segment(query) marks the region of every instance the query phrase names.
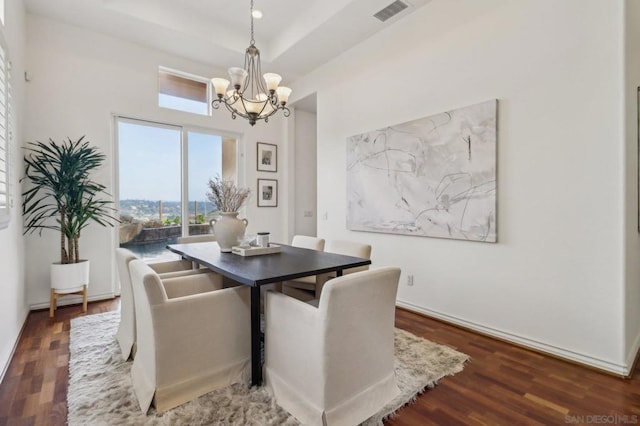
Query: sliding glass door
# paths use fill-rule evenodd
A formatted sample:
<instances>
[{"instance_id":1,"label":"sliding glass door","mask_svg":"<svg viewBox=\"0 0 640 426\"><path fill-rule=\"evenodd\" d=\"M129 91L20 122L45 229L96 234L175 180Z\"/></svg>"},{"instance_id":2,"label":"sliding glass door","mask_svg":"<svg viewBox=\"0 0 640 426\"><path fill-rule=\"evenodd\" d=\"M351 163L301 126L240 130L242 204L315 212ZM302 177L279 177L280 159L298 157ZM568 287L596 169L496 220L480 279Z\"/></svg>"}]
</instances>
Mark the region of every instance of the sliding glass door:
<instances>
[{"instance_id":1,"label":"sliding glass door","mask_svg":"<svg viewBox=\"0 0 640 426\"><path fill-rule=\"evenodd\" d=\"M187 168L188 210L186 214L189 218L187 227L182 233L186 235L199 235L211 232L209 223L216 213L215 208L207 197L209 179L222 175L222 137L213 134L191 131L186 131Z\"/></svg>"},{"instance_id":2,"label":"sliding glass door","mask_svg":"<svg viewBox=\"0 0 640 426\"><path fill-rule=\"evenodd\" d=\"M118 204L120 212L119 246L128 248L142 258L174 257L165 248L167 244L175 243L180 236L206 234L211 232L209 222L216 214L215 207L207 200L208 180L217 176L236 180L236 141L208 132L180 127L118 117L116 121L118 156Z\"/></svg>"}]
</instances>

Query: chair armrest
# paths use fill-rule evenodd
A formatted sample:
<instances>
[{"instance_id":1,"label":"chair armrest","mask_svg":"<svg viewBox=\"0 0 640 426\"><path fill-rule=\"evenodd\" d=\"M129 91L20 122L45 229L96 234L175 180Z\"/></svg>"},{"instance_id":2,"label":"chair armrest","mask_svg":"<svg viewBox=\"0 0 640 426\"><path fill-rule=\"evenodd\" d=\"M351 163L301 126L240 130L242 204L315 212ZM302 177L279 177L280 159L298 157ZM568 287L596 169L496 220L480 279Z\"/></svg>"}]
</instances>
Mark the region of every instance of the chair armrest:
<instances>
[{"instance_id":1,"label":"chair armrest","mask_svg":"<svg viewBox=\"0 0 640 426\"><path fill-rule=\"evenodd\" d=\"M316 283L316 276L309 276L283 282L283 285L306 290L310 290L315 291Z\"/></svg>"},{"instance_id":2,"label":"chair armrest","mask_svg":"<svg viewBox=\"0 0 640 426\"><path fill-rule=\"evenodd\" d=\"M207 292L223 289L222 276L213 272L201 273L172 278L165 279L161 277L168 299L172 299Z\"/></svg>"},{"instance_id":3,"label":"chair armrest","mask_svg":"<svg viewBox=\"0 0 640 426\"><path fill-rule=\"evenodd\" d=\"M178 270L178 271L162 273L158 274L162 280L166 279L179 277L191 275L202 274L212 272L210 269L205 269L199 268L201 269Z\"/></svg>"},{"instance_id":4,"label":"chair armrest","mask_svg":"<svg viewBox=\"0 0 640 426\"><path fill-rule=\"evenodd\" d=\"M192 269L192 265L191 261L185 260L173 260L175 261L152 262L147 264L150 268L154 270L158 274L183 270L187 270Z\"/></svg>"},{"instance_id":5,"label":"chair armrest","mask_svg":"<svg viewBox=\"0 0 640 426\"><path fill-rule=\"evenodd\" d=\"M304 389L304 393L312 400L319 397L325 380L322 374L322 369L324 353L324 341L321 312L316 308L296 299L283 294L270 291L266 293L265 316L265 363L268 370L286 382L291 383L293 388Z\"/></svg>"}]
</instances>

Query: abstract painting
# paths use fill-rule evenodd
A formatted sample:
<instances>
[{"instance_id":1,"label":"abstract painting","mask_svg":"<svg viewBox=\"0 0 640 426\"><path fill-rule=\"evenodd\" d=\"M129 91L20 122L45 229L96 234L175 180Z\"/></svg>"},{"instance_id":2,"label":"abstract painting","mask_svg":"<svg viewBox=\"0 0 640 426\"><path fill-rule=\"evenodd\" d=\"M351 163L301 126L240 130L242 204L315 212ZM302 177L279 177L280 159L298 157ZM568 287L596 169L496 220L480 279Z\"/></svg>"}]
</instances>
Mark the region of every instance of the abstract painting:
<instances>
[{"instance_id":1,"label":"abstract painting","mask_svg":"<svg viewBox=\"0 0 640 426\"><path fill-rule=\"evenodd\" d=\"M347 228L352 230L490 242L496 242L496 180L497 100L488 101L350 137L347 140Z\"/></svg>"}]
</instances>

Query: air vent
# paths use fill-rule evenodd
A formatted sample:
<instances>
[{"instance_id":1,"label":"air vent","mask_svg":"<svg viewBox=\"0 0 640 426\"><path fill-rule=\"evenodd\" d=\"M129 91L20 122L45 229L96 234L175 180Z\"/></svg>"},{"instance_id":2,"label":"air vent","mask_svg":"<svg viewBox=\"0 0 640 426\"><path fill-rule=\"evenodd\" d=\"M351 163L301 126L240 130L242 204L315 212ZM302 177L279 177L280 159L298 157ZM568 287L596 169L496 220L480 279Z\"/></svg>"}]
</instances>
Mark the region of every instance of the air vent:
<instances>
[{"instance_id":1,"label":"air vent","mask_svg":"<svg viewBox=\"0 0 640 426\"><path fill-rule=\"evenodd\" d=\"M408 7L408 4L400 0L396 0L396 1L390 4L386 7L375 14L373 16L383 22L387 21L389 19Z\"/></svg>"}]
</instances>

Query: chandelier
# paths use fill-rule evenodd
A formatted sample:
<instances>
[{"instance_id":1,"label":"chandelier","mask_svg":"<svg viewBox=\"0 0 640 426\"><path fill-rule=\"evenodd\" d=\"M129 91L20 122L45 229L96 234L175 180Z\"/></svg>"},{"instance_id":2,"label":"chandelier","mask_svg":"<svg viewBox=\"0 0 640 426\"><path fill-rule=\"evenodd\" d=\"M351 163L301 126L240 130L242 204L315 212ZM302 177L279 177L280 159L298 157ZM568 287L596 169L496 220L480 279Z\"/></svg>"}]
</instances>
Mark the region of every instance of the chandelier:
<instances>
[{"instance_id":1,"label":"chandelier","mask_svg":"<svg viewBox=\"0 0 640 426\"><path fill-rule=\"evenodd\" d=\"M274 73L266 73L262 75L260 60L260 50L255 46L254 33L253 10L253 0L250 1L251 35L250 45L246 50L245 55L244 68L233 67L228 70L231 81L223 78L212 78L211 81L217 97L212 102L213 109L218 109L223 104L231 113L233 119L239 116L247 119L253 127L258 119L267 122L269 117L275 114L278 110L282 110L285 117L289 117L290 111L286 105L291 91L289 87L278 86L281 80L281 76Z\"/></svg>"}]
</instances>

